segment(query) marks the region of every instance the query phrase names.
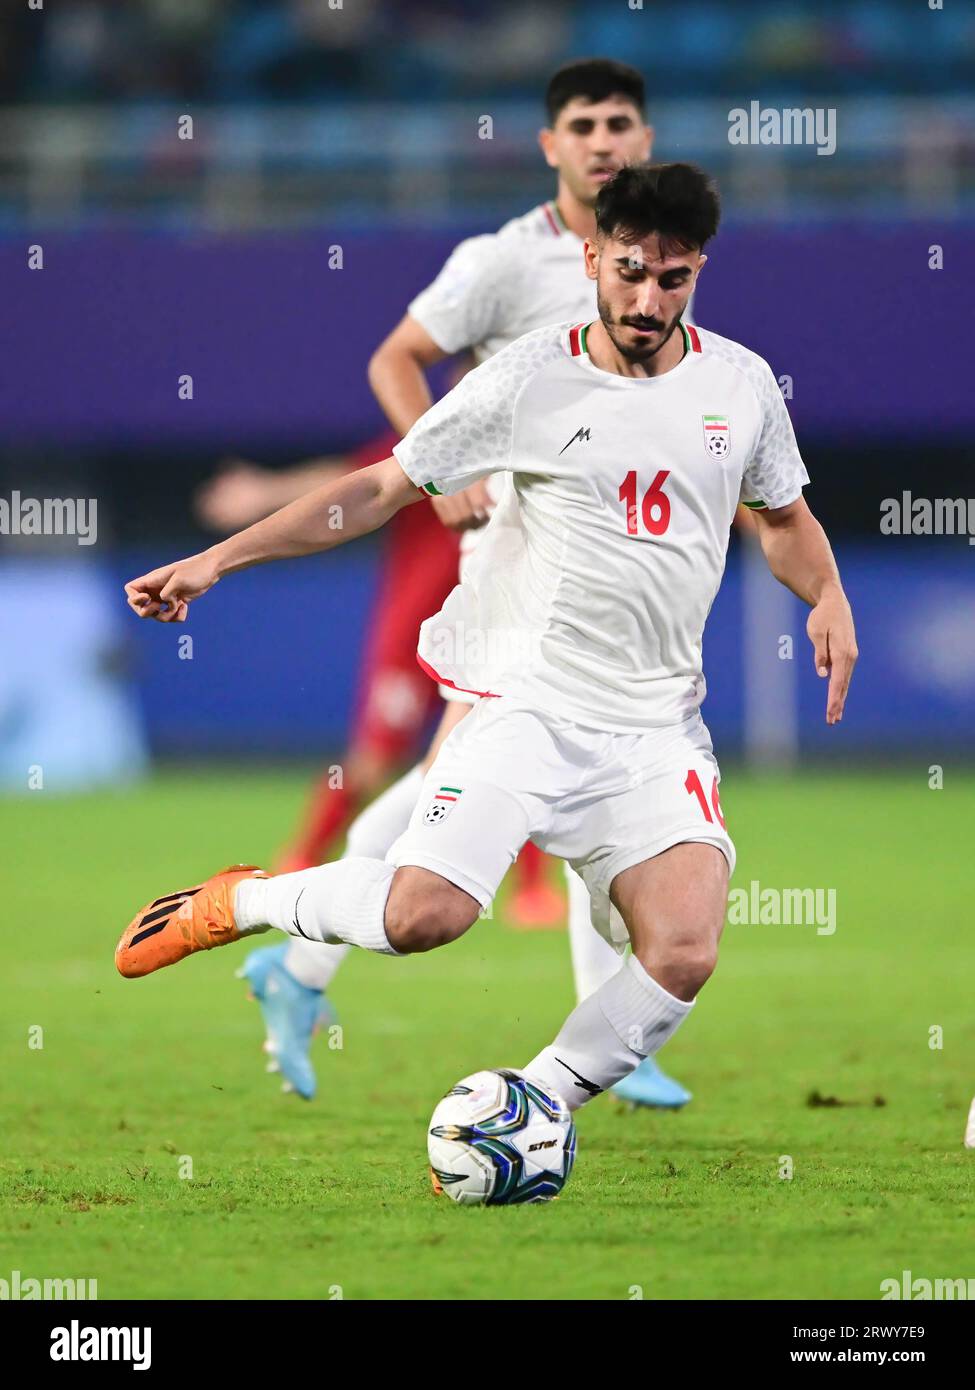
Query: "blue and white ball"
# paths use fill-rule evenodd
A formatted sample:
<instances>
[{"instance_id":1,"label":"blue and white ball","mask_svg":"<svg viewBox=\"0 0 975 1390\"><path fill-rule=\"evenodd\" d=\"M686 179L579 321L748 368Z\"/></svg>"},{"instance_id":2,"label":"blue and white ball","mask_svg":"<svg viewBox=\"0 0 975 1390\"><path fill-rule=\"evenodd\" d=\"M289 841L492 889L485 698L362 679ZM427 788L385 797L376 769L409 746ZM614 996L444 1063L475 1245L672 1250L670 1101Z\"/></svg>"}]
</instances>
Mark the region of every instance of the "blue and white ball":
<instances>
[{"instance_id":1,"label":"blue and white ball","mask_svg":"<svg viewBox=\"0 0 975 1390\"><path fill-rule=\"evenodd\" d=\"M436 1106L428 1131L428 1153L432 1171L447 1195L462 1204L509 1204L546 1201L558 1195L569 1178L575 1158L576 1134L571 1114L560 1096L535 1084L517 1070L501 1069L480 1071L459 1081Z\"/></svg>"}]
</instances>

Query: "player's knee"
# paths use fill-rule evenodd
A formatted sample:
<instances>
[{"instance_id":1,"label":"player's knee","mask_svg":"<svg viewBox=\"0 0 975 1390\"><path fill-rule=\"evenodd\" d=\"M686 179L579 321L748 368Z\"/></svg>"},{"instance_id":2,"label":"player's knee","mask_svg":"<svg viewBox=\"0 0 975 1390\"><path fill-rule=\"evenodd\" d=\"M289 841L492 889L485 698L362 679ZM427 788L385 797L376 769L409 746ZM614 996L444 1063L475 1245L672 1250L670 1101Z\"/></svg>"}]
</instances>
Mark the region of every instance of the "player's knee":
<instances>
[{"instance_id":1,"label":"player's knee","mask_svg":"<svg viewBox=\"0 0 975 1390\"><path fill-rule=\"evenodd\" d=\"M678 952L671 968L671 973L676 976L679 987L678 997L694 998L713 973L717 964L717 947L709 945L698 945Z\"/></svg>"},{"instance_id":2,"label":"player's knee","mask_svg":"<svg viewBox=\"0 0 975 1390\"><path fill-rule=\"evenodd\" d=\"M398 872L391 889L385 916L385 932L391 946L402 955L425 952L447 944L462 935L478 917L479 905L472 897L435 874L410 866Z\"/></svg>"},{"instance_id":3,"label":"player's knee","mask_svg":"<svg viewBox=\"0 0 975 1390\"><path fill-rule=\"evenodd\" d=\"M429 951L450 943L467 930L476 914L476 907L471 917L464 911L458 912L457 905L449 899L442 901L404 903L387 914L385 927L387 938L394 949L404 955Z\"/></svg>"},{"instance_id":4,"label":"player's knee","mask_svg":"<svg viewBox=\"0 0 975 1390\"><path fill-rule=\"evenodd\" d=\"M689 938L684 941L674 941L658 948L638 952L638 959L650 975L665 989L677 998L688 1001L694 998L713 973L717 964L717 943Z\"/></svg>"}]
</instances>

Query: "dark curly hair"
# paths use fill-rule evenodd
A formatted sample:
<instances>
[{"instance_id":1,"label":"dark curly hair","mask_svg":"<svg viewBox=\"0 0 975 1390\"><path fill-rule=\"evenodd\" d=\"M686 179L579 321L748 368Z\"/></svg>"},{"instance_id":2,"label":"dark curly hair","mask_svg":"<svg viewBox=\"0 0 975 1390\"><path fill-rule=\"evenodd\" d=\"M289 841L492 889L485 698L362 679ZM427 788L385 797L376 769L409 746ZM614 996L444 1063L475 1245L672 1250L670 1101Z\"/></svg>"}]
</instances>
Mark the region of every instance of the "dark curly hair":
<instances>
[{"instance_id":1,"label":"dark curly hair","mask_svg":"<svg viewBox=\"0 0 975 1390\"><path fill-rule=\"evenodd\" d=\"M702 169L686 163L625 166L601 188L595 206L597 233L630 242L654 233L685 248L701 249L717 232L720 216L720 201L715 183Z\"/></svg>"}]
</instances>

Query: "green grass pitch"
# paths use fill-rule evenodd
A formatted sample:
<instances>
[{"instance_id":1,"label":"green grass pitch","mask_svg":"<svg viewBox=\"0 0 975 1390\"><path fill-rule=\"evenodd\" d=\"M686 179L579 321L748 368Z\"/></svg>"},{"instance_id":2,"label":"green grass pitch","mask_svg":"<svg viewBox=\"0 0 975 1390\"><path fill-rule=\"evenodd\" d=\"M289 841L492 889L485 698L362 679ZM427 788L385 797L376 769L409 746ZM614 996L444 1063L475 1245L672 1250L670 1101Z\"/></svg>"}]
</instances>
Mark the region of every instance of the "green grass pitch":
<instances>
[{"instance_id":1,"label":"green grass pitch","mask_svg":"<svg viewBox=\"0 0 975 1390\"><path fill-rule=\"evenodd\" d=\"M97 1278L100 1298L796 1298L878 1299L884 1277L975 1277L971 1240L975 1154L961 1143L975 1084L975 1028L971 947L971 827L975 820L975 778L947 770L944 791L929 790L922 765L910 773L804 773L783 781L730 773L721 791L739 853L735 885L836 888L838 929L829 937L808 926L728 925L718 971L663 1061L695 1094L682 1114L631 1113L602 1097L580 1113L577 1171L559 1201L533 1208L461 1209L429 1192L424 1127L437 1098L464 1073L491 1065L520 1065L553 1036L573 1001L565 934L513 932L504 925L504 907L451 948L401 962L355 954L333 987L343 1029L341 1050L316 1039L320 1097L310 1105L283 1095L263 1069L259 1012L233 974L247 948L237 944L144 980L122 981L112 966L116 936L142 902L240 859L266 860L294 819L306 784L296 773L167 773L132 791L65 800L41 792L0 804L3 892L0 1276ZM778 1176L782 1155L795 1165L791 1181ZM943 1048L929 1046L933 1027L943 1029ZM842 1104L809 1104L814 1093Z\"/></svg>"}]
</instances>

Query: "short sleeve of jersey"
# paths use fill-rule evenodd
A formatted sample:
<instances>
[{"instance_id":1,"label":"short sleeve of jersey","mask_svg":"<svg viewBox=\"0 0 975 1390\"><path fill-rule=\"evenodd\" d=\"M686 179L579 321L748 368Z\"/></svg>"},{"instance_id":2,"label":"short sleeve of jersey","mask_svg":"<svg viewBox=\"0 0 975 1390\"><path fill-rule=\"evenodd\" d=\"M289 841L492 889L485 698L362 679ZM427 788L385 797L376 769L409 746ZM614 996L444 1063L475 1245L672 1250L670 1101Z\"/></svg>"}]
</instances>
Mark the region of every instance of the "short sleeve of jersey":
<instances>
[{"instance_id":1,"label":"short sleeve of jersey","mask_svg":"<svg viewBox=\"0 0 975 1390\"><path fill-rule=\"evenodd\" d=\"M514 416L524 387L549 362L563 355L561 325L529 332L468 373L449 393L434 404L392 450L411 482L431 495L453 493L494 472L513 470Z\"/></svg>"},{"instance_id":2,"label":"short sleeve of jersey","mask_svg":"<svg viewBox=\"0 0 975 1390\"><path fill-rule=\"evenodd\" d=\"M777 382L768 364L763 362L759 371L751 378L759 400L762 422L759 438L744 472L740 501L752 508L778 508L795 501L809 479L799 451L790 417Z\"/></svg>"},{"instance_id":3,"label":"short sleeve of jersey","mask_svg":"<svg viewBox=\"0 0 975 1390\"><path fill-rule=\"evenodd\" d=\"M445 353L452 354L483 343L496 332L502 316L501 299L506 280L499 266L500 251L496 235L490 234L467 239L456 247L434 281L410 302L408 311Z\"/></svg>"}]
</instances>

